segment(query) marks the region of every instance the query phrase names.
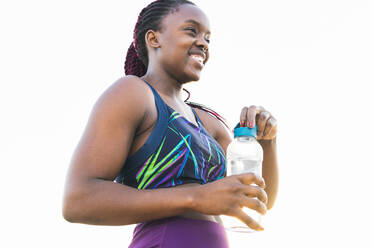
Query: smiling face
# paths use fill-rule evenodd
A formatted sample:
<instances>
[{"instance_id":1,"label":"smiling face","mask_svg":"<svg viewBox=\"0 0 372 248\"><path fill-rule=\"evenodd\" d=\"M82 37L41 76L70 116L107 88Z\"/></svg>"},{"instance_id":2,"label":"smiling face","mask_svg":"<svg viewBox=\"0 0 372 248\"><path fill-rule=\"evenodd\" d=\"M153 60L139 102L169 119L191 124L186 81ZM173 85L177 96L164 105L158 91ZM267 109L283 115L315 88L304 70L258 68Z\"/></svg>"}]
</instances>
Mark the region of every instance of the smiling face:
<instances>
[{"instance_id":1,"label":"smiling face","mask_svg":"<svg viewBox=\"0 0 372 248\"><path fill-rule=\"evenodd\" d=\"M164 17L161 23L161 29L158 33L159 48L156 53L156 57L157 63L161 63L165 71L175 78L181 83L199 80L201 71L203 68L209 57L208 42L209 44L210 34L209 21L205 14L196 6L188 4L179 6L178 11L175 11Z\"/></svg>"}]
</instances>

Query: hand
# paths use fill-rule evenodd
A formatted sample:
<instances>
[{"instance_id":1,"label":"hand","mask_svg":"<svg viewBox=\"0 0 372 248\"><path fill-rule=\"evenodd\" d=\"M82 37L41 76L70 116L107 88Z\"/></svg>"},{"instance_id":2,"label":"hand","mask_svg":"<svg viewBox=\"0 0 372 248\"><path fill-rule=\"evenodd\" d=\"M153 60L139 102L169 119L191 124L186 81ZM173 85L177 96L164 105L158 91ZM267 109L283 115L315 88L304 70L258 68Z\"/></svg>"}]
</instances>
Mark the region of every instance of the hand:
<instances>
[{"instance_id":1,"label":"hand","mask_svg":"<svg viewBox=\"0 0 372 248\"><path fill-rule=\"evenodd\" d=\"M263 230L261 226L243 211L242 208L244 206L257 211L264 215L267 210L266 206L267 200L267 196L264 190L265 184L263 179L253 173L244 173L242 174L229 176L213 182L199 186L198 185L194 193L194 198L195 204L194 210L201 213L209 215L227 215L236 217L239 219L251 228L258 231ZM257 186L250 184L256 184Z\"/></svg>"},{"instance_id":2,"label":"hand","mask_svg":"<svg viewBox=\"0 0 372 248\"><path fill-rule=\"evenodd\" d=\"M240 119L240 127L245 127L246 126L252 128L257 124L257 140L271 140L276 137L277 129L277 120L271 115L272 114L260 106L255 106L253 105L249 107L244 107L241 112Z\"/></svg>"}]
</instances>

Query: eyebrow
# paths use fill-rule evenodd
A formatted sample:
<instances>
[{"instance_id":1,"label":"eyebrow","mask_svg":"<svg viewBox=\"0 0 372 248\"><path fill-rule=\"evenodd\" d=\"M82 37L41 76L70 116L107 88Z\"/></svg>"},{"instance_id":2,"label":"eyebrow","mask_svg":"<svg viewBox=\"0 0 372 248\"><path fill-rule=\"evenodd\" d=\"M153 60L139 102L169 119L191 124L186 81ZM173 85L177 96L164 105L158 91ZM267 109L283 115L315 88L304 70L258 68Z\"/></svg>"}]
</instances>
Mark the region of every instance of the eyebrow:
<instances>
[{"instance_id":1,"label":"eyebrow","mask_svg":"<svg viewBox=\"0 0 372 248\"><path fill-rule=\"evenodd\" d=\"M191 19L187 20L186 19L185 23L191 23L198 26L202 26L202 24L201 24L195 20ZM207 30L207 33L211 33L210 30Z\"/></svg>"}]
</instances>

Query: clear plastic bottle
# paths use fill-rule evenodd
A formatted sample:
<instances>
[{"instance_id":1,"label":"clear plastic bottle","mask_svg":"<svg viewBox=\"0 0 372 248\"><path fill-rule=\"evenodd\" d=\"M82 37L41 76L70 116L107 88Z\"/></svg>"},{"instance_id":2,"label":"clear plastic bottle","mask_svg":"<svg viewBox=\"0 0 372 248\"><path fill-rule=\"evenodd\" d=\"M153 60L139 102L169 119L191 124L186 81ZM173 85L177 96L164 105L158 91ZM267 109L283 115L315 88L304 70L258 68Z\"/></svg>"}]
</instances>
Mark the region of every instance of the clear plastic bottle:
<instances>
[{"instance_id":1,"label":"clear plastic bottle","mask_svg":"<svg viewBox=\"0 0 372 248\"><path fill-rule=\"evenodd\" d=\"M256 140L257 130L256 126L252 128L246 127L241 127L238 125L234 130L234 140L229 145L227 149L227 176L245 173L252 172L262 177L262 172L263 150L261 146ZM237 232L254 232L254 230L250 228L244 223L235 217L227 216L221 216L226 230ZM249 216L251 217L261 225L262 223L262 215L256 211L247 207L243 207L243 211Z\"/></svg>"}]
</instances>

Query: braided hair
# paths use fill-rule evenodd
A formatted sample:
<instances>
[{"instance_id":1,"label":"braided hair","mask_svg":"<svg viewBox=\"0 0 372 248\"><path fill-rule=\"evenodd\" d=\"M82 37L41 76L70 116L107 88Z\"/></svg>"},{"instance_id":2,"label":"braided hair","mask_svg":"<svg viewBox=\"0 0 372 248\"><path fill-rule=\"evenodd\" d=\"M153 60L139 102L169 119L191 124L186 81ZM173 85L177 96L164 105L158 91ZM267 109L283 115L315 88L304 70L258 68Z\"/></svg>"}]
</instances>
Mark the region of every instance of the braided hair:
<instances>
[{"instance_id":1,"label":"braided hair","mask_svg":"<svg viewBox=\"0 0 372 248\"><path fill-rule=\"evenodd\" d=\"M157 31L161 29L161 22L164 17L178 10L179 6L186 4L196 5L189 0L156 0L143 9L138 16L133 35L133 41L128 49L124 67L126 75L134 75L140 77L146 74L148 65L148 54L146 46L145 37L148 30L152 30ZM189 94L185 102L192 107L201 109L216 117L219 120L227 127L228 127L224 118L211 109L203 105L188 101L190 94L185 88L184 90Z\"/></svg>"}]
</instances>

